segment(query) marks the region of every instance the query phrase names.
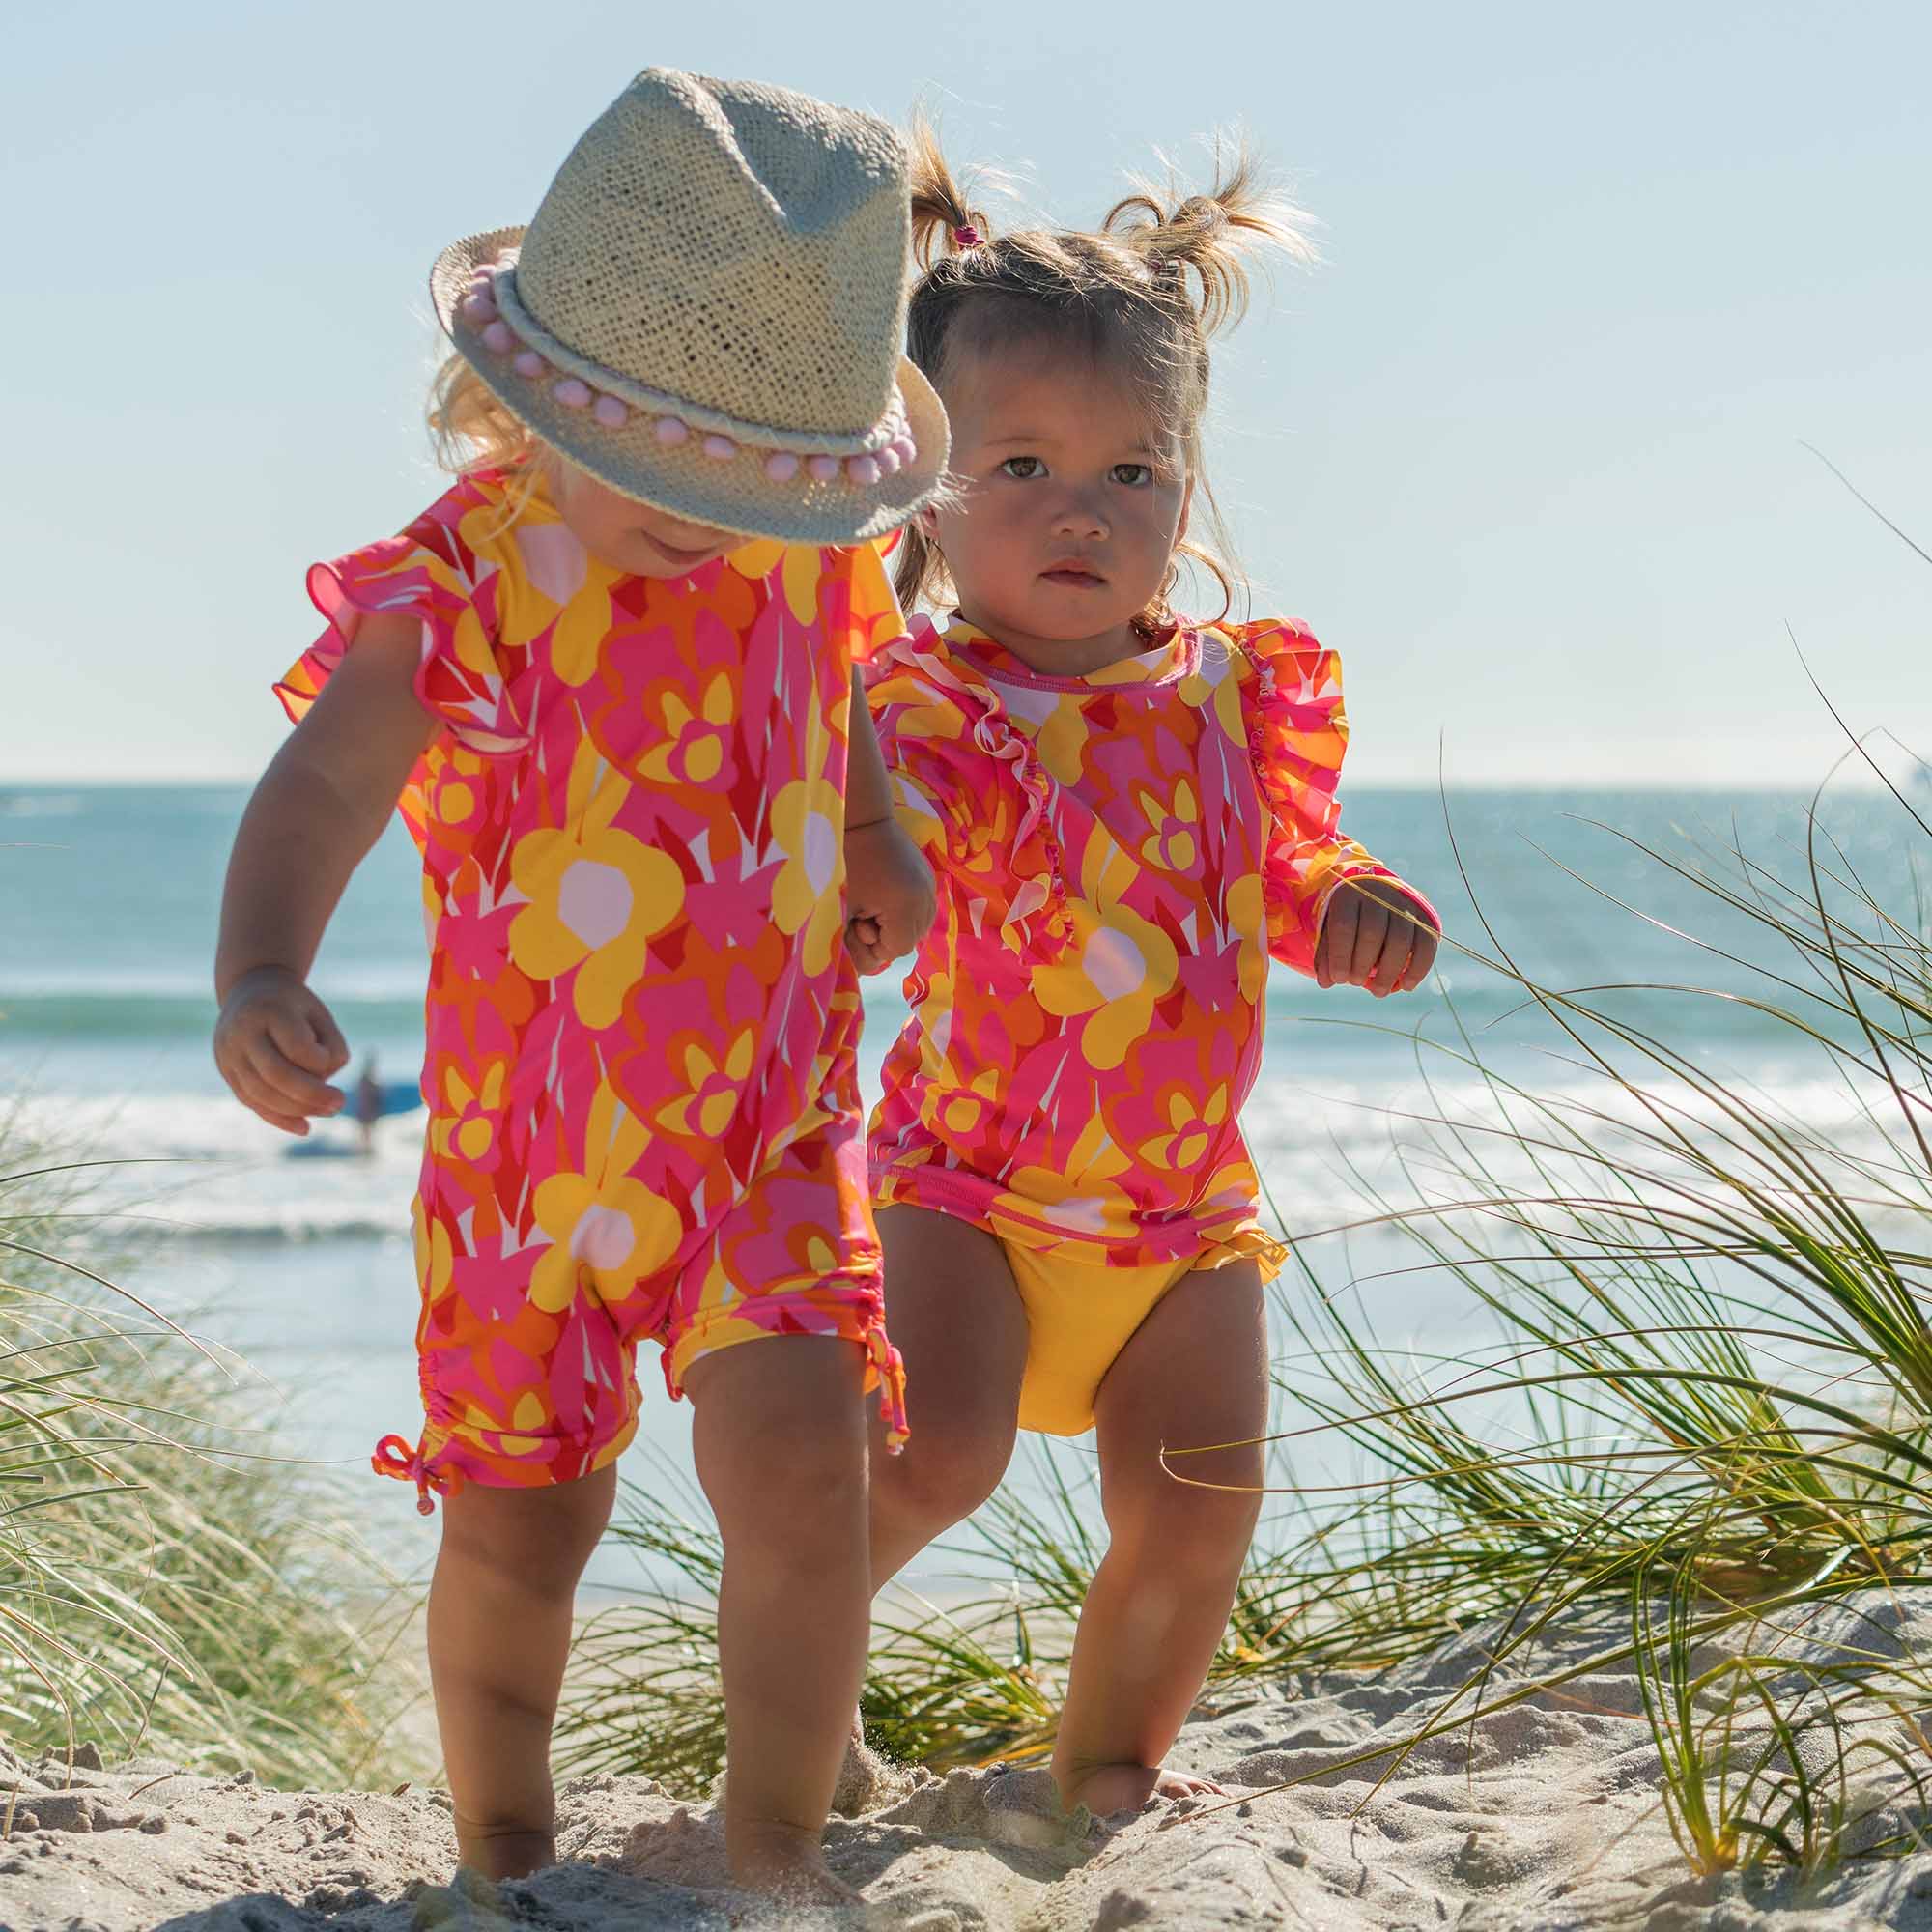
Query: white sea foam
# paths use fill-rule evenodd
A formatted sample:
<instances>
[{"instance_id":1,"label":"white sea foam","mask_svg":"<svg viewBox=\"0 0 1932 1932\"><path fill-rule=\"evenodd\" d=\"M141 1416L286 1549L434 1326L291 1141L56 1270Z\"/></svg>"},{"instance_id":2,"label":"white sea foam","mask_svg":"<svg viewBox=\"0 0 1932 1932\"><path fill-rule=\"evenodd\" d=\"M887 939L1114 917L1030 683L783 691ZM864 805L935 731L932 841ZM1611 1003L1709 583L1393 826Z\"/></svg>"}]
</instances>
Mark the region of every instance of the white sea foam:
<instances>
[{"instance_id":1,"label":"white sea foam","mask_svg":"<svg viewBox=\"0 0 1932 1932\"><path fill-rule=\"evenodd\" d=\"M308 1238L404 1231L421 1152L421 1112L381 1122L372 1156L310 1157L221 1092L152 1093L126 1099L43 1087L18 1106L23 1129L74 1158L124 1164L99 1171L94 1198L208 1239ZM1448 1151L1447 1122L1503 1183L1545 1189L1527 1156L1508 1139L1509 1119L1489 1085L1467 1076L1428 1089L1416 1080L1292 1079L1265 1073L1244 1117L1251 1147L1271 1202L1291 1231L1300 1234L1357 1221L1374 1210L1361 1192L1365 1182L1392 1208L1462 1198L1469 1192ZM1847 1159L1881 1163L1910 1151L1839 1082L1792 1074L1762 1085L1758 1102ZM1639 1102L1600 1077L1574 1073L1534 1083L1543 1103L1633 1171L1639 1163L1633 1131L1655 1122ZM1717 1104L1660 1087L1694 1144L1706 1144L1724 1120ZM313 1143L348 1151L355 1145L355 1127L338 1120L314 1125ZM1516 1104L1515 1125L1550 1138L1550 1123Z\"/></svg>"}]
</instances>

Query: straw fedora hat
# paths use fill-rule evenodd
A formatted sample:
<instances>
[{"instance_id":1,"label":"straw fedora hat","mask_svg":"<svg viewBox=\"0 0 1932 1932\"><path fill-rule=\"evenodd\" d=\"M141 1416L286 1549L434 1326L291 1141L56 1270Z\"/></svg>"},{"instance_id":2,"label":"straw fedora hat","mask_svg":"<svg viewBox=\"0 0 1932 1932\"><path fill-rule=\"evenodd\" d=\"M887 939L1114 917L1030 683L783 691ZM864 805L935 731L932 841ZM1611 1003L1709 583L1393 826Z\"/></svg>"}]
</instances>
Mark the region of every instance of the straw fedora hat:
<instances>
[{"instance_id":1,"label":"straw fedora hat","mask_svg":"<svg viewBox=\"0 0 1932 1932\"><path fill-rule=\"evenodd\" d=\"M911 211L905 150L888 123L779 88L652 69L642 71L575 145L528 225L469 236L446 248L431 271L431 298L451 342L503 404L542 440L614 490L689 521L800 543L856 543L904 524L940 487L950 444L944 406L903 353Z\"/></svg>"}]
</instances>

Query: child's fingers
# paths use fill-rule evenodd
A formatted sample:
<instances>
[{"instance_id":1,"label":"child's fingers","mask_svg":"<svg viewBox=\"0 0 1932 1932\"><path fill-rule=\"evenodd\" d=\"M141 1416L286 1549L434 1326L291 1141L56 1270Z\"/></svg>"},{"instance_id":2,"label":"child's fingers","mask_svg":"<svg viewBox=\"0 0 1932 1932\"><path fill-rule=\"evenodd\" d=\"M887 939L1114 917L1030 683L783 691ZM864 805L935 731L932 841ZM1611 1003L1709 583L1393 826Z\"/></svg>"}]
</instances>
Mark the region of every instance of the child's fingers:
<instances>
[{"instance_id":1,"label":"child's fingers","mask_svg":"<svg viewBox=\"0 0 1932 1932\"><path fill-rule=\"evenodd\" d=\"M1414 989L1424 983L1432 971L1439 949L1439 935L1424 924L1418 927L1401 990Z\"/></svg>"},{"instance_id":2,"label":"child's fingers","mask_svg":"<svg viewBox=\"0 0 1932 1932\"><path fill-rule=\"evenodd\" d=\"M874 939L868 938L854 926L848 926L844 936L846 949L860 974L870 975L882 971L891 961L892 955Z\"/></svg>"},{"instance_id":3,"label":"child's fingers","mask_svg":"<svg viewBox=\"0 0 1932 1932\"><path fill-rule=\"evenodd\" d=\"M1317 982L1325 989L1346 976L1346 965L1352 955L1359 915L1357 895L1345 889L1333 894L1324 914L1315 959Z\"/></svg>"},{"instance_id":4,"label":"child's fingers","mask_svg":"<svg viewBox=\"0 0 1932 1932\"><path fill-rule=\"evenodd\" d=\"M281 1054L296 1065L325 1077L346 1065L350 1056L348 1048L329 1011L319 1000L310 999L298 1012L269 1011L266 1020L269 1035Z\"/></svg>"},{"instance_id":5,"label":"child's fingers","mask_svg":"<svg viewBox=\"0 0 1932 1932\"><path fill-rule=\"evenodd\" d=\"M305 1137L309 1131L307 1121L298 1114L293 1114L246 1068L224 1074L232 1091L246 1108L272 1126L298 1137Z\"/></svg>"},{"instance_id":6,"label":"child's fingers","mask_svg":"<svg viewBox=\"0 0 1932 1932\"><path fill-rule=\"evenodd\" d=\"M878 950L886 959L895 958L911 951L916 943L917 936L912 917L902 913L881 920L877 941Z\"/></svg>"},{"instance_id":7,"label":"child's fingers","mask_svg":"<svg viewBox=\"0 0 1932 1932\"><path fill-rule=\"evenodd\" d=\"M845 947L857 969L863 974L877 973L891 956L882 952L879 921L868 916L861 916L848 921L843 935Z\"/></svg>"},{"instance_id":8,"label":"child's fingers","mask_svg":"<svg viewBox=\"0 0 1932 1932\"><path fill-rule=\"evenodd\" d=\"M1344 968L1344 975L1351 983L1362 986L1370 985L1378 962L1384 951L1388 939L1390 915L1386 905L1370 894L1353 895L1360 906L1352 953Z\"/></svg>"},{"instance_id":9,"label":"child's fingers","mask_svg":"<svg viewBox=\"0 0 1932 1932\"><path fill-rule=\"evenodd\" d=\"M335 1113L346 1103L343 1092L310 1075L285 1058L270 1038L263 1038L251 1043L246 1062L256 1083L283 1113L298 1116Z\"/></svg>"},{"instance_id":10,"label":"child's fingers","mask_svg":"<svg viewBox=\"0 0 1932 1932\"><path fill-rule=\"evenodd\" d=\"M1397 915L1391 925L1384 947L1374 967L1368 983L1378 999L1401 990L1412 952L1412 928Z\"/></svg>"}]
</instances>

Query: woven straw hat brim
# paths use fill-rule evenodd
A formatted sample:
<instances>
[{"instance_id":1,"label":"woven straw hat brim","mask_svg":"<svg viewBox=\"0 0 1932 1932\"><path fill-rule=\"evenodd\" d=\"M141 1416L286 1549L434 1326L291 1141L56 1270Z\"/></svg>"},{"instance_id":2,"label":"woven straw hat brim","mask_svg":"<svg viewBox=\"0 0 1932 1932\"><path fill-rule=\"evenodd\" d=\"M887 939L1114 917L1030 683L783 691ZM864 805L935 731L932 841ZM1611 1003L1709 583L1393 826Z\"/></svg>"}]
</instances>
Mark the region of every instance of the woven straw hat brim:
<instances>
[{"instance_id":1,"label":"woven straw hat brim","mask_svg":"<svg viewBox=\"0 0 1932 1932\"><path fill-rule=\"evenodd\" d=\"M848 544L880 538L900 526L939 493L945 476L951 440L944 407L923 375L904 356L897 363L896 384L918 455L911 464L866 486L844 474L820 482L804 471L782 483L765 474L762 450L746 446L723 462L704 453L700 435L669 448L658 440L650 414L635 412L624 428L611 429L593 419L587 410L567 408L553 395L554 374L525 379L512 368L512 357L492 352L461 306L476 269L495 264L522 241L521 225L466 237L443 251L431 271L431 295L437 317L454 346L506 408L548 444L616 492L681 519L737 533L799 543Z\"/></svg>"}]
</instances>

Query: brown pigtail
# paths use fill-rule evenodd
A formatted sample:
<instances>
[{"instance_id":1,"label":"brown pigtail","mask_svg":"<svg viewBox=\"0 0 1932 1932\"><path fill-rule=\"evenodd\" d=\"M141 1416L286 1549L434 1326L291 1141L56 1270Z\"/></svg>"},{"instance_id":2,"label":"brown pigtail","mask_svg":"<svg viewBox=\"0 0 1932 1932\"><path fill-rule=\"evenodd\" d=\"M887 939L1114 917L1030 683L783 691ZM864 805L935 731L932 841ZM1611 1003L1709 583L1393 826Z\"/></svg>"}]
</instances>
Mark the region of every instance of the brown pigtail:
<instances>
[{"instance_id":1,"label":"brown pigtail","mask_svg":"<svg viewBox=\"0 0 1932 1932\"><path fill-rule=\"evenodd\" d=\"M906 138L911 163L911 208L914 259L922 272L930 273L941 261L956 258L991 236L984 213L972 207L962 186L953 176L939 146L934 128L923 116L915 116ZM973 239L962 243L962 232Z\"/></svg>"},{"instance_id":2,"label":"brown pigtail","mask_svg":"<svg viewBox=\"0 0 1932 1932\"><path fill-rule=\"evenodd\" d=\"M1236 145L1230 161L1217 147L1215 180L1205 193L1180 194L1171 183L1166 190L1142 181L1107 213L1101 228L1146 259L1152 282L1182 285L1190 272L1199 290L1194 304L1204 335L1210 336L1242 319L1252 292L1245 258L1262 248L1277 248L1300 264L1312 264L1317 256L1308 234L1312 219L1265 182L1254 157L1244 145Z\"/></svg>"}]
</instances>

